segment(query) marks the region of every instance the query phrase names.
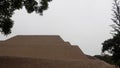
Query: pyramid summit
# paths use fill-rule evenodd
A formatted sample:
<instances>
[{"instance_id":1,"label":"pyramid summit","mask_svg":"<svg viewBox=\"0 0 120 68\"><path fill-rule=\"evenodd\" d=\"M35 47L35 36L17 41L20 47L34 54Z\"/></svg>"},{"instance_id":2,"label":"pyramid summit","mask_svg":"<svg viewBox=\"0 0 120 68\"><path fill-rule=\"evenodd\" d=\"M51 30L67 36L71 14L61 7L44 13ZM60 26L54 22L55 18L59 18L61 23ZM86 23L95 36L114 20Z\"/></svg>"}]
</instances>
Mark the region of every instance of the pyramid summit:
<instances>
[{"instance_id":1,"label":"pyramid summit","mask_svg":"<svg viewBox=\"0 0 120 68\"><path fill-rule=\"evenodd\" d=\"M92 59L85 55L78 46L74 45L72 45L68 42L65 42L60 36L56 35L19 35L2 42L1 40L0 45L0 68L114 68L114 66L107 63L103 61L96 59L97 58Z\"/></svg>"}]
</instances>

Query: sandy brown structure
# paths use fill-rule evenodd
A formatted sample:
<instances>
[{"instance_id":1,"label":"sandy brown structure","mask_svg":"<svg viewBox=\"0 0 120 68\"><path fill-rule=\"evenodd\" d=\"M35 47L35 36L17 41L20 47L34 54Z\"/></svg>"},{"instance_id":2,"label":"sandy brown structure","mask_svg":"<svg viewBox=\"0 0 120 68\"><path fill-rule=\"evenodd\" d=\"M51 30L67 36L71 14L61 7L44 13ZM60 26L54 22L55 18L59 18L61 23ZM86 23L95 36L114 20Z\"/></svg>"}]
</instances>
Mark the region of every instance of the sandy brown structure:
<instances>
[{"instance_id":1,"label":"sandy brown structure","mask_svg":"<svg viewBox=\"0 0 120 68\"><path fill-rule=\"evenodd\" d=\"M65 42L62 38L61 40L60 36L54 35L48 36L44 35L46 36L34 35L36 36L30 35L18 35L20 36L16 36L5 41L1 41L0 44L0 68L113 68L115 67L111 65L95 58L86 56L81 50L78 46L72 45L68 42Z\"/></svg>"}]
</instances>

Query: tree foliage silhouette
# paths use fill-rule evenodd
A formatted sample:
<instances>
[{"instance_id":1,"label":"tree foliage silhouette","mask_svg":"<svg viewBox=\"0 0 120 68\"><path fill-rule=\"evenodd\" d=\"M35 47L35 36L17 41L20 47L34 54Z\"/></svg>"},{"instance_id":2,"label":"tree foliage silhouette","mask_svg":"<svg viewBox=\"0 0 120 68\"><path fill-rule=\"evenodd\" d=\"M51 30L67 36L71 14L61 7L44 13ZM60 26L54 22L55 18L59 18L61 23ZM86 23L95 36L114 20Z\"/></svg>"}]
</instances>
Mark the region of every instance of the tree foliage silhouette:
<instances>
[{"instance_id":1,"label":"tree foliage silhouette","mask_svg":"<svg viewBox=\"0 0 120 68\"><path fill-rule=\"evenodd\" d=\"M108 51L107 52L111 54L112 54L112 59L117 66L118 64L119 68L120 68L120 0L114 0L113 7L112 12L113 10L113 16L112 20L114 24L112 25L111 25L114 30L112 32L113 37L105 41L103 41L105 42L101 44L103 44L102 52Z\"/></svg>"},{"instance_id":2,"label":"tree foliage silhouette","mask_svg":"<svg viewBox=\"0 0 120 68\"><path fill-rule=\"evenodd\" d=\"M48 9L48 2L53 1L51 0L39 0L39 2L35 0L0 0L0 32L5 35L7 35L11 33L11 29L13 25L13 20L11 18L14 13L15 10L18 10L23 8L23 5L29 14L30 13L31 13L35 11L37 13L41 15L43 14L43 11Z\"/></svg>"}]
</instances>

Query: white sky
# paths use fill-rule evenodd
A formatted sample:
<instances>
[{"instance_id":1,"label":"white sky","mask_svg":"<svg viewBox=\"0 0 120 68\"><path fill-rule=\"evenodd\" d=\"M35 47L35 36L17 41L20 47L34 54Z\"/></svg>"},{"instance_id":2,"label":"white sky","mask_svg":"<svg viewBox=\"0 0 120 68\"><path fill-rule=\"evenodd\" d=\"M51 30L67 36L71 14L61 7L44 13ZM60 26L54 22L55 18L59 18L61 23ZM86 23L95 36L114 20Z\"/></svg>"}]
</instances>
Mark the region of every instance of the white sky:
<instances>
[{"instance_id":1,"label":"white sky","mask_svg":"<svg viewBox=\"0 0 120 68\"><path fill-rule=\"evenodd\" d=\"M102 47L101 43L105 41L104 40L108 39L111 37L110 32L112 29L109 25L113 24L110 18L112 18L111 14L112 14L111 10L112 8L112 4L113 0L54 0L50 3L49 8L47 11L45 11L43 16L39 16L39 15L34 13L30 14L26 14L28 13L24 10L20 10L15 12L12 19L14 20L14 26L12 29L12 33L8 36L7 37L2 35L0 38L1 40L4 39L9 38L15 35L22 35L26 34L39 35L60 35L65 41L69 41L71 44L75 45L79 45L79 46L85 54L93 55L102 53L101 52L101 47Z\"/></svg>"}]
</instances>

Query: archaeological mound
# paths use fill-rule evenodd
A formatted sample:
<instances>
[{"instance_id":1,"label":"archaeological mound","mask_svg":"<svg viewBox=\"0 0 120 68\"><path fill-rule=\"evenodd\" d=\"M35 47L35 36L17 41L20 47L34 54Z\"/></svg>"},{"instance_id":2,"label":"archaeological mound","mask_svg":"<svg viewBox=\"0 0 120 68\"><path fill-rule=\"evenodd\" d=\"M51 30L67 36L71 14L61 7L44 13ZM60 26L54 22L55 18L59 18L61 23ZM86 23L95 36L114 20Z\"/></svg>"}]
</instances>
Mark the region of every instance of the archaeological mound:
<instances>
[{"instance_id":1,"label":"archaeological mound","mask_svg":"<svg viewBox=\"0 0 120 68\"><path fill-rule=\"evenodd\" d=\"M77 45L72 45L68 42L64 41L60 36L54 35L19 35L4 41L0 41L0 68L115 68L114 66L107 63L103 61L91 56L85 55Z\"/></svg>"}]
</instances>

